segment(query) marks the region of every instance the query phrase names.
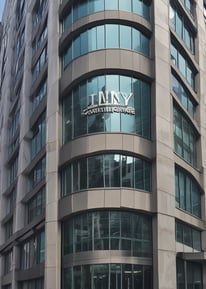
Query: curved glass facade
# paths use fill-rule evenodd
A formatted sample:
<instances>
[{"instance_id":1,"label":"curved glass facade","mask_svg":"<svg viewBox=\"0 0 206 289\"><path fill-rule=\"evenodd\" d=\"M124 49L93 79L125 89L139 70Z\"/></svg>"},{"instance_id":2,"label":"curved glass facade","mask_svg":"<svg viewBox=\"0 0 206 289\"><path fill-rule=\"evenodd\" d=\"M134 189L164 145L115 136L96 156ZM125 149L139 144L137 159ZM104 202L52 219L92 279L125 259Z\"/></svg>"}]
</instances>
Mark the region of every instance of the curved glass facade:
<instances>
[{"instance_id":1,"label":"curved glass facade","mask_svg":"<svg viewBox=\"0 0 206 289\"><path fill-rule=\"evenodd\" d=\"M184 42L189 50L194 54L194 43L195 35L189 24L189 23L185 15L180 12L178 8L176 6L173 1L170 1L170 24L175 31L178 35Z\"/></svg>"},{"instance_id":2,"label":"curved glass facade","mask_svg":"<svg viewBox=\"0 0 206 289\"><path fill-rule=\"evenodd\" d=\"M150 0L112 0L76 0L70 8L66 14L66 15L63 20L63 29L66 30L72 23L85 16L98 12L106 10L119 10L132 12L137 14L145 18L145 19L149 19L150 17Z\"/></svg>"},{"instance_id":3,"label":"curved glass facade","mask_svg":"<svg viewBox=\"0 0 206 289\"><path fill-rule=\"evenodd\" d=\"M78 136L99 132L121 132L137 134L150 139L151 113L151 98L150 85L148 83L136 78L120 75L100 75L82 82L73 89L63 100L63 141L64 143Z\"/></svg>"},{"instance_id":4,"label":"curved glass facade","mask_svg":"<svg viewBox=\"0 0 206 289\"><path fill-rule=\"evenodd\" d=\"M100 188L123 187L128 187L142 190L147 191L151 191L151 163L142 159L127 155L122 155L112 153L114 154L109 154L97 155L86 158L81 159L70 164L63 168L62 173L62 196L65 196L81 190L92 188Z\"/></svg>"},{"instance_id":5,"label":"curved glass facade","mask_svg":"<svg viewBox=\"0 0 206 289\"><path fill-rule=\"evenodd\" d=\"M174 138L175 152L186 161L192 165L194 167L198 166L197 165L197 143L198 135L191 122L184 117L181 112L181 111L174 107Z\"/></svg>"},{"instance_id":6,"label":"curved glass facade","mask_svg":"<svg viewBox=\"0 0 206 289\"><path fill-rule=\"evenodd\" d=\"M179 51L179 47L178 50L172 43L171 45L171 58L172 62L176 65L178 69L185 78L186 80L194 90L195 88L195 79L196 73L192 67L192 66L182 53Z\"/></svg>"},{"instance_id":7,"label":"curved glass facade","mask_svg":"<svg viewBox=\"0 0 206 289\"><path fill-rule=\"evenodd\" d=\"M186 223L184 223L176 221L176 241L186 245L196 250L201 251L201 231L195 229Z\"/></svg>"},{"instance_id":8,"label":"curved glass facade","mask_svg":"<svg viewBox=\"0 0 206 289\"><path fill-rule=\"evenodd\" d=\"M179 289L183 289L188 288L193 289L191 288L198 289L203 289L203 268L201 263L193 262L187 261L189 260L184 260L177 258L176 266L177 286L176 288Z\"/></svg>"},{"instance_id":9,"label":"curved glass facade","mask_svg":"<svg viewBox=\"0 0 206 289\"><path fill-rule=\"evenodd\" d=\"M195 111L196 107L196 105L192 97L188 91L179 79L172 73L172 89L180 101L181 103L187 111L192 118L194 118Z\"/></svg>"},{"instance_id":10,"label":"curved glass facade","mask_svg":"<svg viewBox=\"0 0 206 289\"><path fill-rule=\"evenodd\" d=\"M74 253L85 251L104 250L128 250L130 256L148 257L152 257L152 220L150 216L130 212L108 211L99 211L97 212L90 212L76 216L62 223L62 246L64 255Z\"/></svg>"},{"instance_id":11,"label":"curved glass facade","mask_svg":"<svg viewBox=\"0 0 206 289\"><path fill-rule=\"evenodd\" d=\"M201 192L197 182L192 179L191 176L184 171L178 168L175 169L175 173L176 201L176 207L186 211L195 216L200 217L201 217Z\"/></svg>"},{"instance_id":12,"label":"curved glass facade","mask_svg":"<svg viewBox=\"0 0 206 289\"><path fill-rule=\"evenodd\" d=\"M124 25L112 24L106 24L93 27L83 32L74 39L69 45L66 49L63 58L63 64L64 70L72 60L84 54L97 50L104 49L109 48L107 49L114 48L127 49L141 53L146 56L149 56L150 52L150 43L149 38L140 31L136 29L129 26Z\"/></svg>"},{"instance_id":13,"label":"curved glass facade","mask_svg":"<svg viewBox=\"0 0 206 289\"><path fill-rule=\"evenodd\" d=\"M80 288L89 289L127 289L135 289L139 288L144 289L153 289L152 282L152 266L145 265L129 264L115 264L94 264L78 266L70 267L64 269L63 274L63 280L62 289L82 289Z\"/></svg>"}]
</instances>

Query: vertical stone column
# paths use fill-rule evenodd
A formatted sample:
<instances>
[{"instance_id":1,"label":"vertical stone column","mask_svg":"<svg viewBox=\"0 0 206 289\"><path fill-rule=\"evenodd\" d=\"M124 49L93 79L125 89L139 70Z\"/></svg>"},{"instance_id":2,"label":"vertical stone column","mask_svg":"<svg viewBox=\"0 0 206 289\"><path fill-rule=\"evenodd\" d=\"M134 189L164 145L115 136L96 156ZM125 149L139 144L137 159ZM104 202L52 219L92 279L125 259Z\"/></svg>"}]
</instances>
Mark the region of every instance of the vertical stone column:
<instances>
[{"instance_id":1,"label":"vertical stone column","mask_svg":"<svg viewBox=\"0 0 206 289\"><path fill-rule=\"evenodd\" d=\"M202 177L202 187L205 188L206 182L206 177L205 173L206 165L206 149L205 151L206 143L206 113L205 115L206 107L206 94L205 90L206 70L206 52L205 21L203 14L203 8L202 3L197 3L196 9L198 24L197 28L198 30L198 45L196 45L196 52L197 56L196 57L199 64L199 73L197 89L198 90L199 100L200 104L198 108L198 117L197 121L199 122L200 128L201 137L200 142L200 151L199 153L201 169ZM202 206L202 219L205 220L206 216L205 210L206 208L205 194L202 199L203 199ZM203 244L203 249L206 250L206 245L205 243L206 239L203 235L204 239Z\"/></svg>"},{"instance_id":2,"label":"vertical stone column","mask_svg":"<svg viewBox=\"0 0 206 289\"><path fill-rule=\"evenodd\" d=\"M59 68L58 46L59 40L59 24L58 15L59 1L55 0L49 1L48 30L48 82L47 105L47 145L46 149L47 151L46 164L47 168L46 181L46 217L45 226L46 238L45 243L46 247L45 271L45 289L55 289L60 288L60 282L61 268L60 263L61 253L60 243L61 245L60 227L58 223L58 201L59 197L58 184L58 166L59 144Z\"/></svg>"},{"instance_id":3,"label":"vertical stone column","mask_svg":"<svg viewBox=\"0 0 206 289\"><path fill-rule=\"evenodd\" d=\"M154 243L156 247L154 257L154 289L172 289L176 288L176 262L175 239L175 181L174 166L173 143L173 105L172 98L170 94L170 70L170 43L169 20L169 0L161 0L159 1L154 1L154 29L155 45L154 49L155 57L155 95L152 96L155 98L155 111L156 133L155 137L156 151L156 188L154 188L154 202L156 202L156 210L157 214L154 223Z\"/></svg>"},{"instance_id":4,"label":"vertical stone column","mask_svg":"<svg viewBox=\"0 0 206 289\"><path fill-rule=\"evenodd\" d=\"M199 100L200 106L199 104L198 111L199 119L197 120L200 124L200 130L201 136L199 146L200 150L199 151L199 155L201 162L200 161L201 168L200 173L201 171L201 185L204 190L204 194L202 196L202 203L201 201L202 209L202 219L205 224L206 214L206 199L205 195L206 177L206 118L206 92L205 88L206 76L206 41L205 26L206 28L205 20L203 14L203 6L202 1L197 1L196 5L197 23L198 42L196 46L196 57L199 63L199 71L198 84L197 88L198 90ZM203 231L201 235L202 239L202 250L206 252L206 231ZM203 289L206 285L206 265L204 259L203 266L203 274L202 278L203 282Z\"/></svg>"}]
</instances>

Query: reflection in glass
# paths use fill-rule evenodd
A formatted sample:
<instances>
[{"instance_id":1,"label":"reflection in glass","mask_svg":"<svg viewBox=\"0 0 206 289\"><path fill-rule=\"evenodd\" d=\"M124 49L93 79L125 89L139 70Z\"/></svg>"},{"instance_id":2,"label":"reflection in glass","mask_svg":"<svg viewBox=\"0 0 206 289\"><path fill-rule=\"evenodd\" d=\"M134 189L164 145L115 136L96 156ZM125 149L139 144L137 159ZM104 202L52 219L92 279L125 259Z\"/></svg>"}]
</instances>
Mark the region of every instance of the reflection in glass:
<instances>
[{"instance_id":1,"label":"reflection in glass","mask_svg":"<svg viewBox=\"0 0 206 289\"><path fill-rule=\"evenodd\" d=\"M129 27L131 26L112 24L107 24L93 27L81 33L66 46L63 55L63 66L65 70L72 60L80 56L93 51L106 48L110 49L114 48L127 49L140 53L146 56L150 56L150 42L149 37L140 31L135 28Z\"/></svg>"},{"instance_id":2,"label":"reflection in glass","mask_svg":"<svg viewBox=\"0 0 206 289\"><path fill-rule=\"evenodd\" d=\"M89 289L93 288L94 289L138 289L136 288L145 289L152 289L152 266L139 265L129 264L115 264L94 264L70 267L64 269L63 274L63 289L74 289L78 288ZM199 281L199 276L197 272L194 279Z\"/></svg>"},{"instance_id":3,"label":"reflection in glass","mask_svg":"<svg viewBox=\"0 0 206 289\"><path fill-rule=\"evenodd\" d=\"M63 99L63 137L65 142L83 134L99 132L118 132L135 133L147 138L150 138L151 130L151 109L150 86L149 84L138 79L120 75L100 75L102 76L95 77L86 81L82 82L71 91L68 96Z\"/></svg>"},{"instance_id":4,"label":"reflection in glass","mask_svg":"<svg viewBox=\"0 0 206 289\"><path fill-rule=\"evenodd\" d=\"M102 211L98 212L94 212L80 215L62 222L62 246L64 255L85 251L98 250L124 250L129 251L132 256L150 257L152 253L152 235L151 218L146 215L126 212L112 211Z\"/></svg>"},{"instance_id":5,"label":"reflection in glass","mask_svg":"<svg viewBox=\"0 0 206 289\"><path fill-rule=\"evenodd\" d=\"M70 27L71 24L81 18L93 13L106 10L119 10L133 12L149 20L150 16L150 1L148 0L126 0L128 1L120 0L76 0L66 14L63 19L63 29L65 30Z\"/></svg>"},{"instance_id":6,"label":"reflection in glass","mask_svg":"<svg viewBox=\"0 0 206 289\"><path fill-rule=\"evenodd\" d=\"M72 163L64 167L62 171L62 196L65 196L83 189L93 188L116 187L130 187L146 191L151 191L151 163L141 159L132 156L128 156L116 154L106 154L102 155L98 155L82 159L78 161ZM71 185L73 182L73 187L71 191ZM197 205L197 202L194 203Z\"/></svg>"}]
</instances>

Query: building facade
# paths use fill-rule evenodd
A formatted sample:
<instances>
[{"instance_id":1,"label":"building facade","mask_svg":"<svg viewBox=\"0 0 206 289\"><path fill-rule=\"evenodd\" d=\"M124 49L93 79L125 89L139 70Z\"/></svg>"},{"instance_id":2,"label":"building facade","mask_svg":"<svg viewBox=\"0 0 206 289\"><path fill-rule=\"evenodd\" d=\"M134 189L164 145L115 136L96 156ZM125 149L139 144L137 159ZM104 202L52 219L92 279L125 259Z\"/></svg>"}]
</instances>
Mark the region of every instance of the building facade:
<instances>
[{"instance_id":1,"label":"building facade","mask_svg":"<svg viewBox=\"0 0 206 289\"><path fill-rule=\"evenodd\" d=\"M205 205L206 171L206 23L205 2L201 0L61 0L6 0L1 29L0 74L0 266L2 289L173 289L206 289L206 209Z\"/></svg>"}]
</instances>

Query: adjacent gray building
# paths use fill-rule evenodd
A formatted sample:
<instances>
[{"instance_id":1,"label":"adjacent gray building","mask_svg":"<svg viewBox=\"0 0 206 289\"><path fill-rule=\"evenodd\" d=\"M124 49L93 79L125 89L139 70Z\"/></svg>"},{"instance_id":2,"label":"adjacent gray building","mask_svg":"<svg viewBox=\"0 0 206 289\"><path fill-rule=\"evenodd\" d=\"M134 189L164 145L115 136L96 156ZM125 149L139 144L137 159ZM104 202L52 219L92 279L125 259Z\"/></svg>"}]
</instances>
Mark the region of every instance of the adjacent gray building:
<instances>
[{"instance_id":1,"label":"adjacent gray building","mask_svg":"<svg viewBox=\"0 0 206 289\"><path fill-rule=\"evenodd\" d=\"M204 0L7 0L1 25L0 74L0 270L1 274L0 285L2 289L206 289L206 202L205 198L206 178L206 12Z\"/></svg>"}]
</instances>

